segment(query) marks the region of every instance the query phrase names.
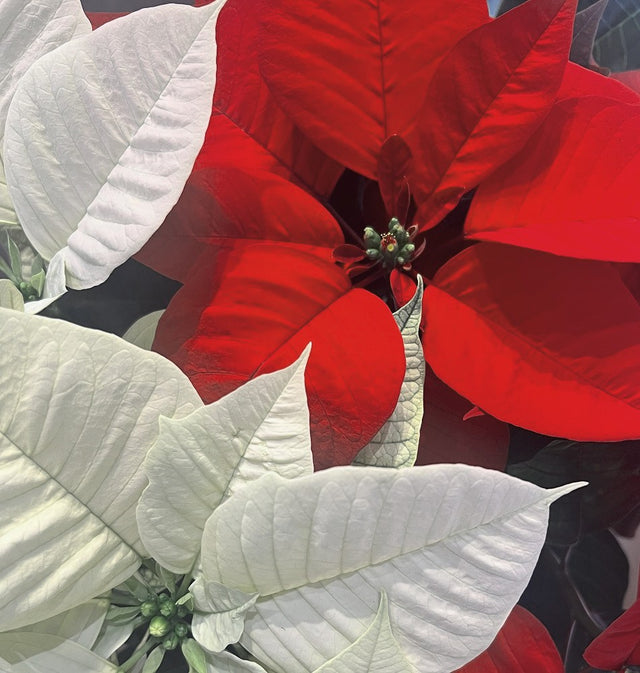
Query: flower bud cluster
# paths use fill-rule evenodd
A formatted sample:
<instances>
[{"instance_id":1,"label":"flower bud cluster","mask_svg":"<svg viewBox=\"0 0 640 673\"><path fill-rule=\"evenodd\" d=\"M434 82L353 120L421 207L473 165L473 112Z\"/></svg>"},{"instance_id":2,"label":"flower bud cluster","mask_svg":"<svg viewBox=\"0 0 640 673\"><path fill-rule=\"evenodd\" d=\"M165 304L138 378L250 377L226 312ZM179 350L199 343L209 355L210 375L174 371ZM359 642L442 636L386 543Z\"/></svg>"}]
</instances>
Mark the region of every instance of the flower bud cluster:
<instances>
[{"instance_id":1,"label":"flower bud cluster","mask_svg":"<svg viewBox=\"0 0 640 673\"><path fill-rule=\"evenodd\" d=\"M364 234L365 253L370 260L381 261L385 268L392 268L405 265L409 262L415 250L415 246L408 231L404 228L396 218L391 218L388 233L380 234L370 227L365 227Z\"/></svg>"},{"instance_id":2,"label":"flower bud cluster","mask_svg":"<svg viewBox=\"0 0 640 673\"><path fill-rule=\"evenodd\" d=\"M153 637L159 639L164 649L169 650L176 649L184 638L188 636L190 629L188 622L184 620L191 613L185 604L176 604L168 594L162 593L153 596L141 604L140 609L142 616L149 620L149 634Z\"/></svg>"}]
</instances>

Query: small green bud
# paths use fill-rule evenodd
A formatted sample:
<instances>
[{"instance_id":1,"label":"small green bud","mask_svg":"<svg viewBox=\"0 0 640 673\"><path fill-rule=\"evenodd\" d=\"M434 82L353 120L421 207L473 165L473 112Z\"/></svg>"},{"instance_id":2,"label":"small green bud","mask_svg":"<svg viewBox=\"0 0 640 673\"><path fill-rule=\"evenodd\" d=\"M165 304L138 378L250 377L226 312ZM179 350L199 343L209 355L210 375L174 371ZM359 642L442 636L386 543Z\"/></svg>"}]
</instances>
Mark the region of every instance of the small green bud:
<instances>
[{"instance_id":1,"label":"small green bud","mask_svg":"<svg viewBox=\"0 0 640 673\"><path fill-rule=\"evenodd\" d=\"M165 600L160 603L159 607L159 611L161 615L168 618L172 617L176 614L177 610L176 606L174 602L170 600Z\"/></svg>"},{"instance_id":2,"label":"small green bud","mask_svg":"<svg viewBox=\"0 0 640 673\"><path fill-rule=\"evenodd\" d=\"M405 258L401 256L398 256L396 259L396 264L399 265L404 265L406 262Z\"/></svg>"},{"instance_id":3,"label":"small green bud","mask_svg":"<svg viewBox=\"0 0 640 673\"><path fill-rule=\"evenodd\" d=\"M26 291L29 289L31 289L30 284L25 281L23 281L19 283L19 289L22 291Z\"/></svg>"},{"instance_id":4,"label":"small green bud","mask_svg":"<svg viewBox=\"0 0 640 673\"><path fill-rule=\"evenodd\" d=\"M368 248L365 252L368 258L374 260L378 259L381 255L380 251L373 248Z\"/></svg>"},{"instance_id":5,"label":"small green bud","mask_svg":"<svg viewBox=\"0 0 640 673\"><path fill-rule=\"evenodd\" d=\"M168 619L163 616L159 615L152 618L149 624L149 632L151 636L158 637L163 637L167 635L170 630L171 625Z\"/></svg>"},{"instance_id":6,"label":"small green bud","mask_svg":"<svg viewBox=\"0 0 640 673\"><path fill-rule=\"evenodd\" d=\"M374 229L370 227L366 227L364 230L364 234L363 239L367 247L376 248L380 243L381 237Z\"/></svg>"},{"instance_id":7,"label":"small green bud","mask_svg":"<svg viewBox=\"0 0 640 673\"><path fill-rule=\"evenodd\" d=\"M158 603L154 600L144 601L140 607L140 612L144 618L150 618L154 616L158 613Z\"/></svg>"},{"instance_id":8,"label":"small green bud","mask_svg":"<svg viewBox=\"0 0 640 673\"><path fill-rule=\"evenodd\" d=\"M171 598L168 594L164 593L162 593L157 596L158 601L162 603L162 602L166 602L171 600Z\"/></svg>"},{"instance_id":9,"label":"small green bud","mask_svg":"<svg viewBox=\"0 0 640 673\"><path fill-rule=\"evenodd\" d=\"M179 638L183 638L187 635L189 631L189 627L187 623L181 621L176 623L174 627L174 632Z\"/></svg>"},{"instance_id":10,"label":"small green bud","mask_svg":"<svg viewBox=\"0 0 640 673\"><path fill-rule=\"evenodd\" d=\"M190 612L188 608L184 605L178 605L177 608L177 616L180 618L187 616Z\"/></svg>"},{"instance_id":11,"label":"small green bud","mask_svg":"<svg viewBox=\"0 0 640 673\"><path fill-rule=\"evenodd\" d=\"M180 638L174 633L172 633L163 640L162 645L166 650L173 650L177 648L180 643Z\"/></svg>"},{"instance_id":12,"label":"small green bud","mask_svg":"<svg viewBox=\"0 0 640 673\"><path fill-rule=\"evenodd\" d=\"M409 256L415 251L415 245L412 243L408 243L402 247L401 252L404 255L408 257Z\"/></svg>"}]
</instances>

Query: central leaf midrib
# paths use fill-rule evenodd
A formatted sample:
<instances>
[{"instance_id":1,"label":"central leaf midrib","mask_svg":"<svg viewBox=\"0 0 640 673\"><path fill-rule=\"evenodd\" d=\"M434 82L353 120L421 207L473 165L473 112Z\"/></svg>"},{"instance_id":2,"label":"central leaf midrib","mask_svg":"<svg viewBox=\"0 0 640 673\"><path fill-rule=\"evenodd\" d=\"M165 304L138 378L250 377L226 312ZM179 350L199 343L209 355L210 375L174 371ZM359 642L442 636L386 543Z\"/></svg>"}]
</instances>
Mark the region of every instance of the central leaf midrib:
<instances>
[{"instance_id":1,"label":"central leaf midrib","mask_svg":"<svg viewBox=\"0 0 640 673\"><path fill-rule=\"evenodd\" d=\"M12 438L8 436L4 430L0 430L0 436L7 440L22 456L29 464L34 466L44 474L45 474L48 480L56 484L65 494L69 496L91 515L101 523L105 528L116 536L121 542L126 547L139 558L141 558L140 554L131 543L124 539L120 533L110 525L99 515L90 508L86 503L81 500L58 479L54 476L15 442Z\"/></svg>"}]
</instances>

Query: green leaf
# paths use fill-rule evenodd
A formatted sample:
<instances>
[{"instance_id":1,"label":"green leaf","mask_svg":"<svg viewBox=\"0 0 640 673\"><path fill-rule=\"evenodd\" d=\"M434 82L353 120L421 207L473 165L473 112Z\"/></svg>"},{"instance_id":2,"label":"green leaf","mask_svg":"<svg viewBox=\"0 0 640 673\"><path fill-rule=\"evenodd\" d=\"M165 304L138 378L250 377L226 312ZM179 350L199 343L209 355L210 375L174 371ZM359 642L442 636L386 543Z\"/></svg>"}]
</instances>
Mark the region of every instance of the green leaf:
<instances>
[{"instance_id":1,"label":"green leaf","mask_svg":"<svg viewBox=\"0 0 640 673\"><path fill-rule=\"evenodd\" d=\"M19 281L23 280L22 273L22 262L20 249L12 239L8 231L6 232L7 248L10 258L11 269L14 277Z\"/></svg>"},{"instance_id":2,"label":"green leaf","mask_svg":"<svg viewBox=\"0 0 640 673\"><path fill-rule=\"evenodd\" d=\"M54 635L28 632L0 633L0 656L12 665L12 673L80 673L117 673L118 668L89 650L74 642Z\"/></svg>"},{"instance_id":3,"label":"green leaf","mask_svg":"<svg viewBox=\"0 0 640 673\"><path fill-rule=\"evenodd\" d=\"M124 339L137 346L146 350L151 350L151 348L159 321L165 310L159 310L143 316L130 326L123 336Z\"/></svg>"},{"instance_id":4,"label":"green leaf","mask_svg":"<svg viewBox=\"0 0 640 673\"><path fill-rule=\"evenodd\" d=\"M309 352L308 346L299 359L288 368L252 379L240 388L216 402L199 409L187 417L177 420L161 419L159 437L143 465L150 483L140 500L137 512L139 530L146 548L163 566L176 573L190 572L199 552L202 533L206 520L218 505L246 484L269 472L275 472L291 480L312 472L309 419L304 383L304 371Z\"/></svg>"},{"instance_id":5,"label":"green leaf","mask_svg":"<svg viewBox=\"0 0 640 673\"><path fill-rule=\"evenodd\" d=\"M15 310L20 312L24 311L24 300L22 295L11 280L5 279L0 279L0 307Z\"/></svg>"},{"instance_id":6,"label":"green leaf","mask_svg":"<svg viewBox=\"0 0 640 673\"><path fill-rule=\"evenodd\" d=\"M382 591L379 607L375 617L371 624L363 634L350 646L331 660L317 669L314 673L415 673L416 669L409 663L400 648L392 630L389 618L387 594Z\"/></svg>"},{"instance_id":7,"label":"green leaf","mask_svg":"<svg viewBox=\"0 0 640 673\"><path fill-rule=\"evenodd\" d=\"M256 593L249 595L237 590L228 588L215 582L207 582L200 578L190 586L190 591L193 596L196 610L193 616L192 631L196 640L211 652L221 652L230 644L237 643L243 630L245 614L255 603L259 595Z\"/></svg>"},{"instance_id":8,"label":"green leaf","mask_svg":"<svg viewBox=\"0 0 640 673\"><path fill-rule=\"evenodd\" d=\"M209 517L203 534L201 559L204 578L247 593L262 594L247 617L241 643L265 665L278 673L310 673L354 643L366 631L382 590L388 594L391 627L405 657L422 673L440 673L457 669L488 647L528 582L545 538L549 503L582 484L547 490L498 472L464 465L436 465L397 470L363 467L337 467L289 481L271 473L238 491Z\"/></svg>"},{"instance_id":9,"label":"green leaf","mask_svg":"<svg viewBox=\"0 0 640 673\"><path fill-rule=\"evenodd\" d=\"M134 573L146 552L140 540L134 510L146 481L140 465L157 436L159 415L183 417L203 404L186 377L171 363L156 354L145 352L114 336L58 321L0 308L0 629L18 628L65 611L118 584Z\"/></svg>"},{"instance_id":10,"label":"green leaf","mask_svg":"<svg viewBox=\"0 0 640 673\"><path fill-rule=\"evenodd\" d=\"M123 607L115 606L111 606L107 615L106 619L109 624L118 625L127 624L136 618L140 613L140 605L135 606L129 606Z\"/></svg>"},{"instance_id":11,"label":"green leaf","mask_svg":"<svg viewBox=\"0 0 640 673\"><path fill-rule=\"evenodd\" d=\"M38 295L41 296L43 292L45 283L46 275L44 270L40 270L39 272L33 275L30 279L30 283Z\"/></svg>"},{"instance_id":12,"label":"green leaf","mask_svg":"<svg viewBox=\"0 0 640 673\"><path fill-rule=\"evenodd\" d=\"M157 647L151 651L146 660L142 669L142 673L156 673L162 663L166 650L162 647Z\"/></svg>"},{"instance_id":13,"label":"green leaf","mask_svg":"<svg viewBox=\"0 0 640 673\"><path fill-rule=\"evenodd\" d=\"M423 281L418 275L418 285L413 298L403 307L393 314L403 337L406 360L406 370L397 405L389 419L369 443L359 452L354 461L358 465L371 465L381 467L411 467L415 462L417 454L424 407L425 362L419 332L422 313Z\"/></svg>"},{"instance_id":14,"label":"green leaf","mask_svg":"<svg viewBox=\"0 0 640 673\"><path fill-rule=\"evenodd\" d=\"M205 654L199 644L194 639L185 639L181 644L182 652L190 668L191 668L197 673L207 673L207 664Z\"/></svg>"}]
</instances>

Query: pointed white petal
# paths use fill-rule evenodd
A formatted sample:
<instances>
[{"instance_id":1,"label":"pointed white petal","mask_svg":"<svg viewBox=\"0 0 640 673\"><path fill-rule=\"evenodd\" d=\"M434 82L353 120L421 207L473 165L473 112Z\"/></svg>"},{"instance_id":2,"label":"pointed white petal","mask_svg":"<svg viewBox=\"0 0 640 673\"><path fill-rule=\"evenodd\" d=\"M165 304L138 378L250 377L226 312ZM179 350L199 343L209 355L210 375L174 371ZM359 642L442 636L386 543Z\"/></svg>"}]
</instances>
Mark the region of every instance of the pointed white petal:
<instances>
[{"instance_id":1,"label":"pointed white petal","mask_svg":"<svg viewBox=\"0 0 640 673\"><path fill-rule=\"evenodd\" d=\"M435 465L398 471L371 467L332 468L291 482L270 474L244 488L219 507L206 523L202 543L203 578L261 596L247 619L241 643L261 661L279 673L306 673L316 669L353 643L367 628L382 590L388 594L392 629L406 658L423 673L441 673L459 668L489 645L529 580L545 537L550 502L579 485L549 491L498 472L462 465Z\"/></svg>"},{"instance_id":2,"label":"pointed white petal","mask_svg":"<svg viewBox=\"0 0 640 673\"><path fill-rule=\"evenodd\" d=\"M190 592L193 596L195 608L192 624L192 631L195 639L205 648L211 652L221 652L230 644L237 643L243 630L245 614L254 604L258 597L256 593L249 595L237 590L228 588L214 582L207 582L199 577L190 588Z\"/></svg>"},{"instance_id":3,"label":"pointed white petal","mask_svg":"<svg viewBox=\"0 0 640 673\"><path fill-rule=\"evenodd\" d=\"M103 625L109 605L109 600L104 598L90 600L67 611L45 620L26 626L22 627L21 632L28 632L53 635L65 639L71 640L88 649L92 649L97 639ZM10 631L6 634L15 633L15 631Z\"/></svg>"},{"instance_id":4,"label":"pointed white petal","mask_svg":"<svg viewBox=\"0 0 640 673\"><path fill-rule=\"evenodd\" d=\"M61 252L67 272L67 285L76 289L88 288L105 280L113 269L137 252L160 224L179 197L203 141L210 114L215 76L215 23L223 2L199 8L173 4L141 10L109 23L93 33L73 41L38 60L22 78L11 103L7 120L3 153L8 184L20 222L35 248L46 260Z\"/></svg>"},{"instance_id":5,"label":"pointed white petal","mask_svg":"<svg viewBox=\"0 0 640 673\"><path fill-rule=\"evenodd\" d=\"M122 582L134 572L144 551L137 529L134 510L146 481L140 465L157 436L159 415L184 416L202 404L187 378L171 363L156 354L145 352L114 336L58 321L0 308L0 630L19 627L58 614Z\"/></svg>"},{"instance_id":6,"label":"pointed white petal","mask_svg":"<svg viewBox=\"0 0 640 673\"><path fill-rule=\"evenodd\" d=\"M407 661L396 640L391 627L388 611L388 601L384 591L381 595L378 611L370 626L352 645L315 671L315 673L416 673L416 669Z\"/></svg>"},{"instance_id":7,"label":"pointed white petal","mask_svg":"<svg viewBox=\"0 0 640 673\"><path fill-rule=\"evenodd\" d=\"M79 0L3 0L0 4L0 139L2 138L9 105L18 83L31 64L43 55L74 38L91 33L91 25L84 13Z\"/></svg>"},{"instance_id":8,"label":"pointed white petal","mask_svg":"<svg viewBox=\"0 0 640 673\"><path fill-rule=\"evenodd\" d=\"M160 434L144 465L149 481L138 506L138 524L144 545L157 561L173 572L182 573L190 570L200 550L200 541L206 520L218 505L244 485L272 471L292 480L313 471L310 443L309 415L304 384L304 371L309 352L308 346L296 362L283 370L252 379L243 386L215 403L199 409L188 417L178 420L162 419Z\"/></svg>"},{"instance_id":9,"label":"pointed white petal","mask_svg":"<svg viewBox=\"0 0 640 673\"><path fill-rule=\"evenodd\" d=\"M375 436L356 456L354 464L384 467L410 467L416 462L424 404L423 397L425 373L425 363L419 331L422 314L423 280L418 275L418 285L413 298L408 303L393 314L401 332L404 344L406 360L406 370L397 405L391 416Z\"/></svg>"},{"instance_id":10,"label":"pointed white petal","mask_svg":"<svg viewBox=\"0 0 640 673\"><path fill-rule=\"evenodd\" d=\"M47 634L25 632L13 633L0 633L0 656L7 660L13 667L13 673L81 673L117 673L118 667L103 659L94 653L71 640L66 640L58 636Z\"/></svg>"}]
</instances>

